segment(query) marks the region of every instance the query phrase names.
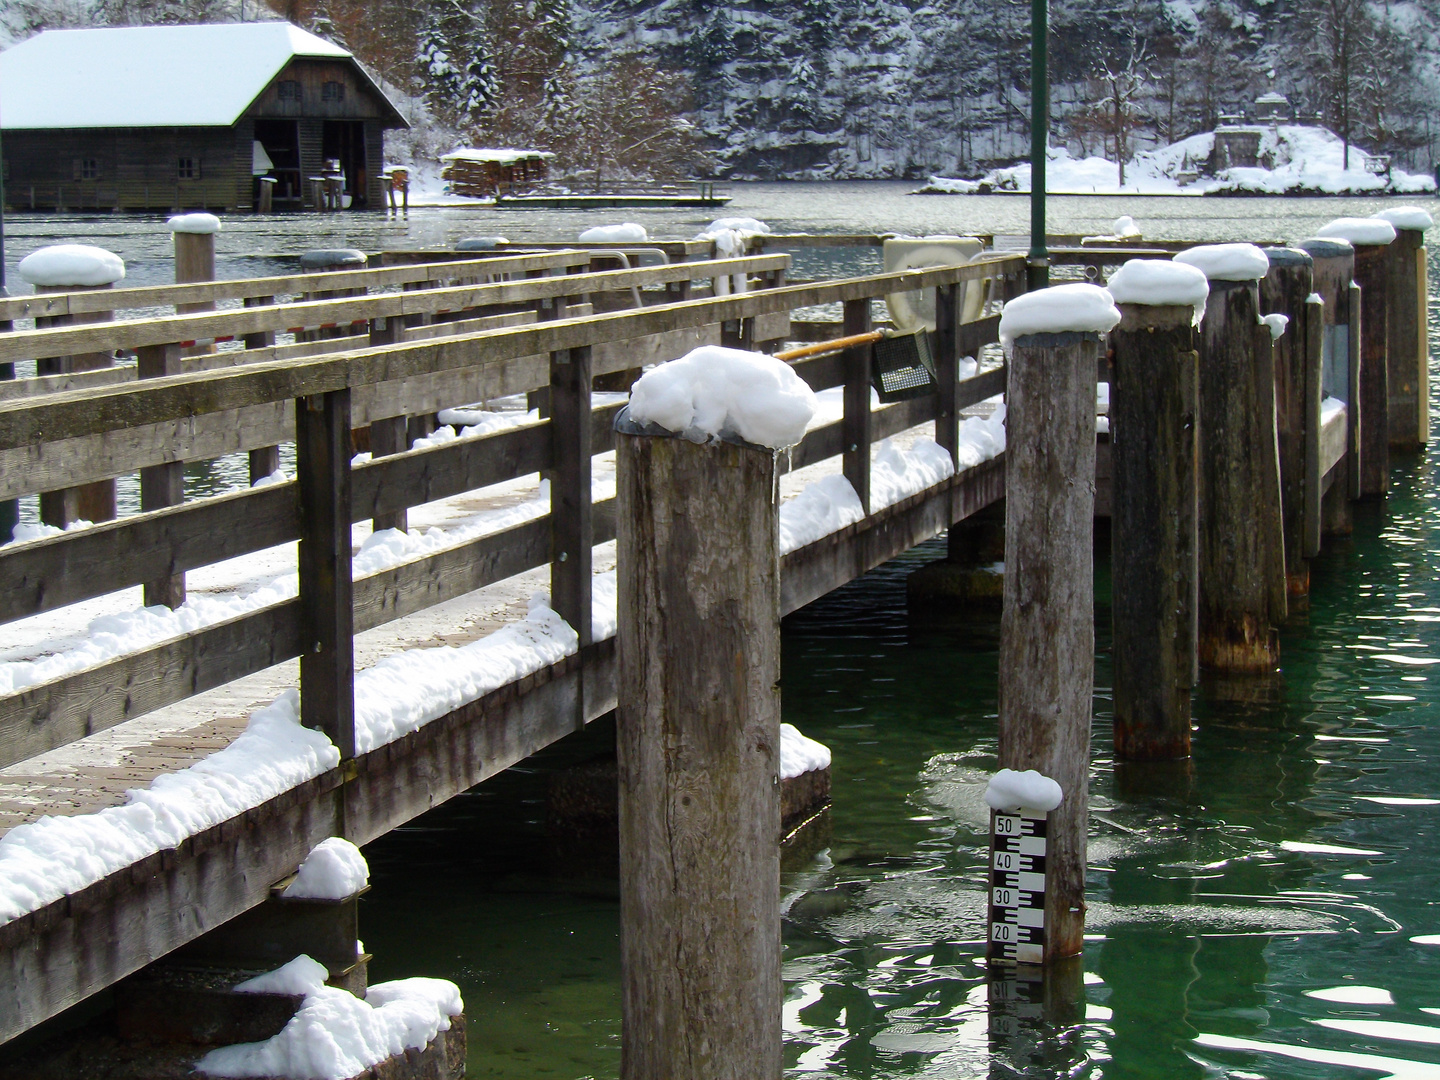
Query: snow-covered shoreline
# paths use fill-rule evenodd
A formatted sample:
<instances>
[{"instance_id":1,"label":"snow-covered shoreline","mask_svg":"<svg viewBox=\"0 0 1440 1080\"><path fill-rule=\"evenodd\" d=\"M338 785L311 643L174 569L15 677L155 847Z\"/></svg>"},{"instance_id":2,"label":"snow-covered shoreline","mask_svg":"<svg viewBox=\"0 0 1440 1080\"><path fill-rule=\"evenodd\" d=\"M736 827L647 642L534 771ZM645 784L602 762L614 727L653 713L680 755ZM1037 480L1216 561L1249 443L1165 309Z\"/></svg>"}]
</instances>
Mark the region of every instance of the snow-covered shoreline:
<instances>
[{"instance_id":1,"label":"snow-covered shoreline","mask_svg":"<svg viewBox=\"0 0 1440 1080\"><path fill-rule=\"evenodd\" d=\"M1436 190L1435 178L1392 168L1384 175L1371 170L1372 155L1351 144L1348 169L1341 139L1324 128L1295 125L1240 129L1259 139L1258 158L1271 166L1231 166L1208 176L1199 174L1214 152L1217 132L1205 132L1155 150L1140 152L1125 168L1125 183L1121 185L1118 163L1099 156L1075 158L1063 147L1051 147L1046 168L1046 193L1070 195L1233 196L1271 196L1402 195L1433 194ZM991 171L980 179L968 180L934 176L916 194L1028 194L1031 190L1031 165L1027 162Z\"/></svg>"}]
</instances>

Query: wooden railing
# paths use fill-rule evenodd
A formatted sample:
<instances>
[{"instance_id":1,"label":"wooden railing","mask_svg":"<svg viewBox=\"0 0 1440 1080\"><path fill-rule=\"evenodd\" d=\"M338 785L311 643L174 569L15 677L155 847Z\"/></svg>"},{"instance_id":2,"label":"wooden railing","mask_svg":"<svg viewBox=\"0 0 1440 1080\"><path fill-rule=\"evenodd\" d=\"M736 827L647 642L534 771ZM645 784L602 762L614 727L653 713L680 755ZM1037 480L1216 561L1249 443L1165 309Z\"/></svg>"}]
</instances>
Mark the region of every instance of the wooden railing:
<instances>
[{"instance_id":1,"label":"wooden railing","mask_svg":"<svg viewBox=\"0 0 1440 1080\"><path fill-rule=\"evenodd\" d=\"M347 756L353 747L353 634L549 562L554 606L588 644L591 631L590 550L615 536L611 503L591 504L591 456L612 447L611 408L591 408L592 379L656 358L654 342L664 342L672 357L707 339L754 347L796 307L843 303L846 332L870 325L872 300L895 291L937 290L937 394L873 412L865 353L824 356L794 365L814 388L845 386L845 418L810 432L791 456L792 468L837 455L868 511L870 444L897 431L935 419L937 442L956 453L959 409L1004 390L1004 368L957 380L957 359L995 340L998 315L958 324L961 283L999 278L1007 295L1022 288L1023 258L1000 255L964 265L677 301L604 314L565 318L564 295L585 289L585 275L474 287L492 298L515 286L550 292L552 318L526 325L159 377L130 384L81 389L0 403L0 470L12 493L225 452L272 440L296 440L296 480L148 512L93 528L0 549L0 621L9 621L299 539L302 565L299 596L0 699L0 765L17 761L299 655L303 719L328 734ZM551 514L352 582L350 524L542 470L551 478ZM505 432L392 454L351 468L351 427L359 421L543 389L549 394L550 418ZM267 317L253 310L123 323L149 347L222 324L205 319ZM115 342L98 328L75 327L0 338L8 356L31 350L9 337L69 352ZM647 270L643 273L759 271L782 256ZM412 294L320 302L318 307L405 303ZM587 276L613 285L631 271Z\"/></svg>"}]
</instances>

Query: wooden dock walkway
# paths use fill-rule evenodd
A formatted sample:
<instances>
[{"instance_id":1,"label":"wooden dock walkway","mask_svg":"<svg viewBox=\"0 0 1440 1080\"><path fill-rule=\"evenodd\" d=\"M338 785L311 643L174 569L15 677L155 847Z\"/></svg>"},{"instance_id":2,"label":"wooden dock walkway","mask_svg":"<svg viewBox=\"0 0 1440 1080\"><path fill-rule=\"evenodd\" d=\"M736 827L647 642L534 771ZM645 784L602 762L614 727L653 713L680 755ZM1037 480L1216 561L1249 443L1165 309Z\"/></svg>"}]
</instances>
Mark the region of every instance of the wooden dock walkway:
<instances>
[{"instance_id":1,"label":"wooden dock walkway","mask_svg":"<svg viewBox=\"0 0 1440 1080\"><path fill-rule=\"evenodd\" d=\"M1023 291L1023 256L991 253L964 265L787 285L784 253L613 271L593 269L590 252L565 249L330 274L0 300L0 320L51 319L213 301L246 306L0 333L0 364L95 353L135 353L139 364L0 382L0 500L141 474L141 513L0 549L0 619L10 624L141 586L149 603L176 605L216 565L298 549L298 592L0 696L0 837L43 818L95 814L235 743L253 712L299 684L299 717L339 749L339 761L236 812L0 922L0 1043L15 1037L260 904L320 840L339 835L363 845L614 709L618 671L613 616L594 596L596 573L613 566L614 498L595 490L596 459L614 450L617 403L595 396L600 387L625 387L641 367L711 343L764 350L871 328L877 300L889 293L933 289L940 318L932 337L939 389L931 395L872 409L868 353L856 349L794 362L813 390L841 389L844 415L813 427L781 463L787 473L828 462L858 493L864 517L781 556L781 611L793 611L1005 497L1003 453L882 506L870 498L872 447L888 438L926 432L958 463L964 411L1006 391L1007 366L996 355L999 303ZM367 749L357 741L355 674L406 650L481 642L524 616L528 593L548 587L551 605L578 637L568 652ZM352 579L354 522L404 530L440 503L482 513L545 477L549 505L500 528L399 558ZM155 480L193 461L249 452L254 480L273 472L274 446L297 444L296 478L187 503ZM1343 475L1357 428L1344 406L1322 412L1316 398L1305 479L1315 501ZM476 436L409 445L435 428L439 410L525 393L541 417ZM1056 260L1092 272L1155 249L1074 249ZM960 322L964 289L986 290L980 318ZM716 296L713 280L747 275L751 291ZM801 323L792 312L840 308L842 319ZM961 379L962 357L992 360ZM182 357L196 343L220 343L221 351ZM351 464L355 446L369 446L371 458ZM1098 480L1108 477L1103 433Z\"/></svg>"}]
</instances>

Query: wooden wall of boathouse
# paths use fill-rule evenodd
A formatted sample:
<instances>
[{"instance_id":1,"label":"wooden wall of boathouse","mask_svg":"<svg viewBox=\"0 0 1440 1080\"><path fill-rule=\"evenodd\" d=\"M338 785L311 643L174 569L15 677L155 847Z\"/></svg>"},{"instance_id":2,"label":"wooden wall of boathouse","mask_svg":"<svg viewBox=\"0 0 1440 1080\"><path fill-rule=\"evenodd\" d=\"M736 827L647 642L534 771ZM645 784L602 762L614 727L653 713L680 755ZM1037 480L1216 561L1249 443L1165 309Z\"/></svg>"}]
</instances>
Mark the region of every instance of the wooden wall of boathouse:
<instances>
[{"instance_id":1,"label":"wooden wall of boathouse","mask_svg":"<svg viewBox=\"0 0 1440 1080\"><path fill-rule=\"evenodd\" d=\"M255 204L255 182L251 171L253 141L258 137L276 161L276 208L316 209L307 178L323 174L326 158L341 157L356 209L384 209L383 133L386 128L403 126L403 119L349 61L297 58L289 63L232 126L16 130L4 132L5 206L15 210L68 211L93 210L143 211L204 210L229 213L252 211ZM282 144L294 145L293 158L276 151Z\"/></svg>"}]
</instances>

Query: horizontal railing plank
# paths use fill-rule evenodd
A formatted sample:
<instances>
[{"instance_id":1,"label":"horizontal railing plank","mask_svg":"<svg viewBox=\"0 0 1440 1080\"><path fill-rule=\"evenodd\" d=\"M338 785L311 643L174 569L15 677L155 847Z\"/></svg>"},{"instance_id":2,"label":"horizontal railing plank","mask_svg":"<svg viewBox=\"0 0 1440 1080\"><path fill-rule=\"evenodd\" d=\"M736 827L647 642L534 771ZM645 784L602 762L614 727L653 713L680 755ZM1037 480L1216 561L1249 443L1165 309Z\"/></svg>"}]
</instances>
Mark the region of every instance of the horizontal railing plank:
<instances>
[{"instance_id":1,"label":"horizontal railing plank","mask_svg":"<svg viewBox=\"0 0 1440 1080\"><path fill-rule=\"evenodd\" d=\"M0 549L0 622L6 622L289 542L299 537L296 485L293 481L201 500L27 543ZM352 521L358 521L497 484L547 468L551 460L549 422L541 423L383 457L357 466L352 473ZM612 421L620 405L607 405L592 411L592 435L597 453L614 448Z\"/></svg>"},{"instance_id":2,"label":"horizontal railing plank","mask_svg":"<svg viewBox=\"0 0 1440 1080\"><path fill-rule=\"evenodd\" d=\"M0 298L0 321L40 316L49 317L101 311L126 310L336 290L411 285L483 275L588 266L590 253L572 248L558 249L481 258L469 256L458 260L386 267L134 287L97 291L60 292Z\"/></svg>"},{"instance_id":3,"label":"horizontal railing plank","mask_svg":"<svg viewBox=\"0 0 1440 1080\"><path fill-rule=\"evenodd\" d=\"M138 348L149 345L239 337L262 332L283 332L297 327L344 326L372 320L527 303L541 299L620 290L705 277L713 273L759 272L784 268L789 258L783 255L657 266L368 295L315 300L112 322L78 324L0 334L0 362L15 362L41 357Z\"/></svg>"},{"instance_id":4,"label":"horizontal railing plank","mask_svg":"<svg viewBox=\"0 0 1440 1080\"><path fill-rule=\"evenodd\" d=\"M290 599L0 699L0 768L299 656L299 601ZM547 515L354 581L355 632L365 631L550 562L550 519ZM614 499L595 504L595 544L614 539Z\"/></svg>"},{"instance_id":5,"label":"horizontal railing plank","mask_svg":"<svg viewBox=\"0 0 1440 1080\"><path fill-rule=\"evenodd\" d=\"M576 319L564 319L446 339L356 350L334 356L249 365L243 369L157 378L122 387L65 392L45 399L0 404L0 449L147 424L462 368L500 363L513 358L622 340L790 309L984 278L1005 270L1022 256L998 256L959 266L908 271L674 303Z\"/></svg>"}]
</instances>

